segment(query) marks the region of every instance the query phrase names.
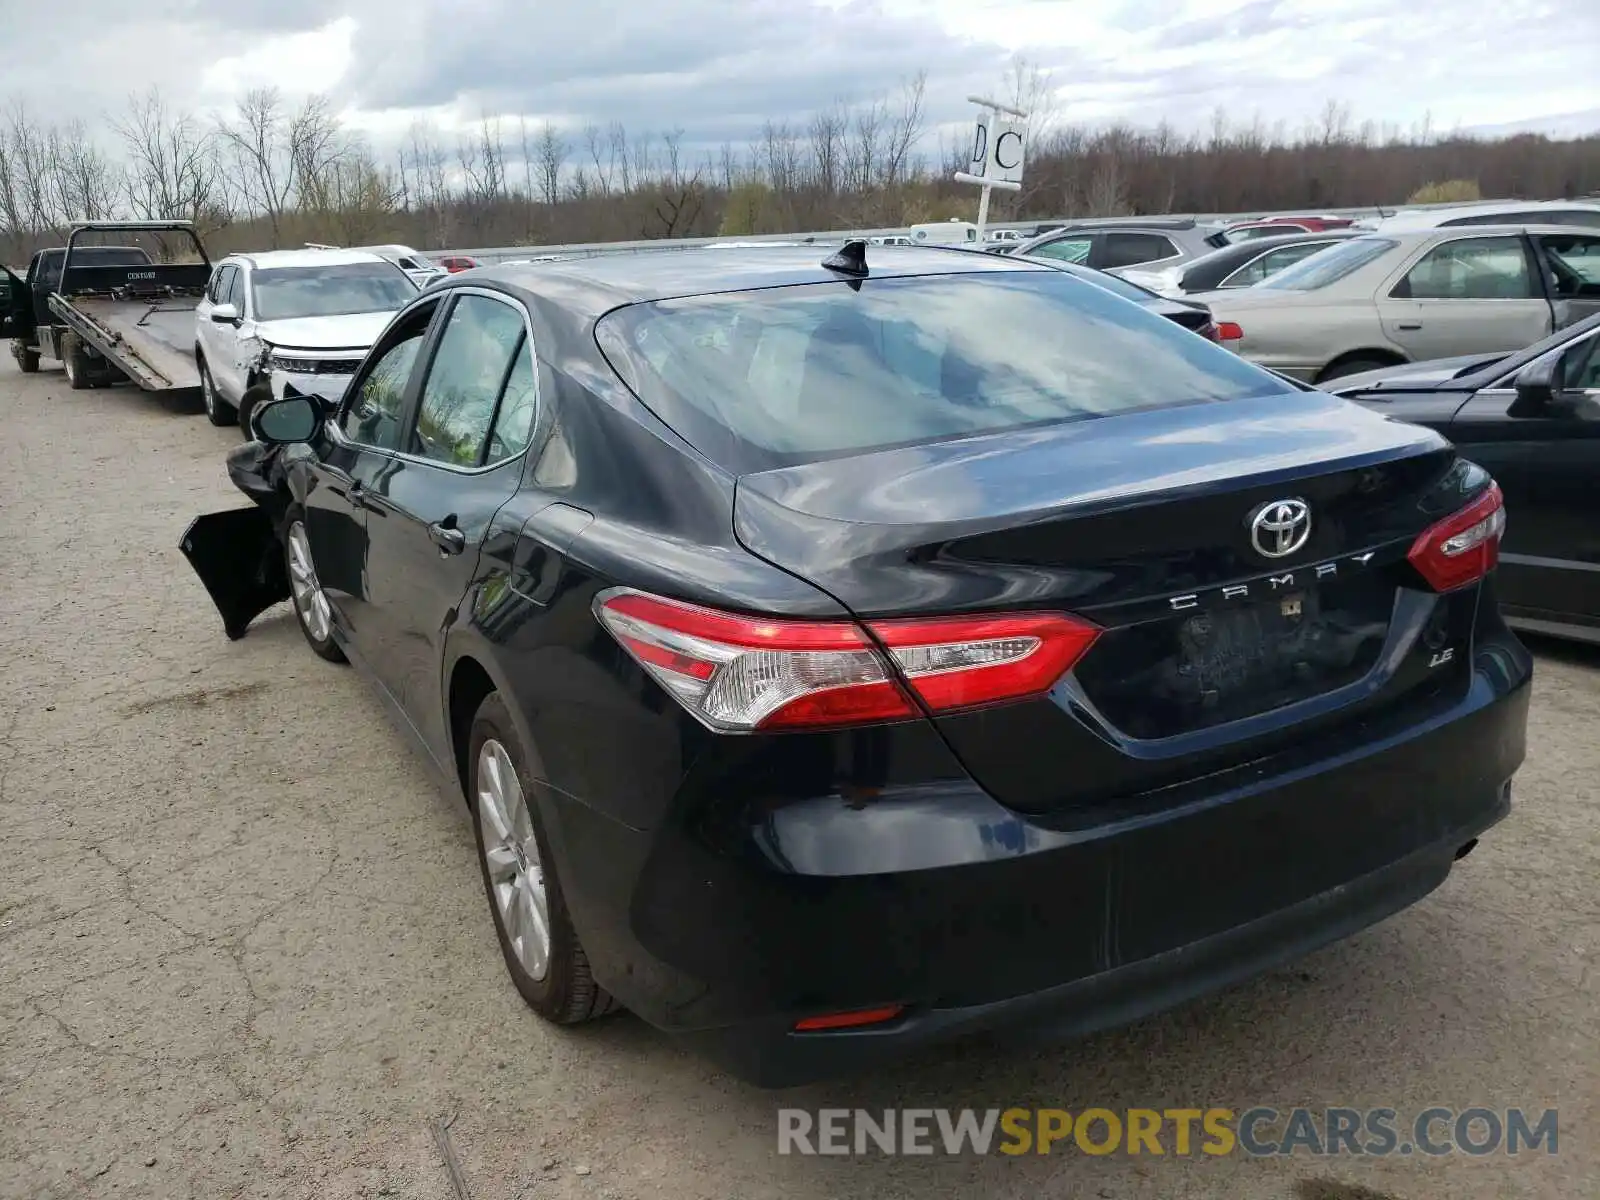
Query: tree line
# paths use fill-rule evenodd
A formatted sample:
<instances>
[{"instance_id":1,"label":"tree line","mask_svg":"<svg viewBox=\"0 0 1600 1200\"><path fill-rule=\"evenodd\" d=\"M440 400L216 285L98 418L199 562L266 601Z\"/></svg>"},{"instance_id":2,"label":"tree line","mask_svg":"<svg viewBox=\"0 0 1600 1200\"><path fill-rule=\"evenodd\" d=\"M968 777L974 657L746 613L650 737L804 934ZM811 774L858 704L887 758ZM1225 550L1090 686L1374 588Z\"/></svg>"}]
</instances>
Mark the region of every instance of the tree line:
<instances>
[{"instance_id":1,"label":"tree line","mask_svg":"<svg viewBox=\"0 0 1600 1200\"><path fill-rule=\"evenodd\" d=\"M566 126L491 115L451 134L420 120L397 144L381 150L346 124L325 95L291 103L273 88L253 89L227 113L202 114L175 107L156 88L137 95L100 123L56 122L18 102L0 105L0 259L22 262L36 246L58 244L74 219L119 217L192 219L216 252L302 245L401 242L422 249L621 240L894 226L973 214L976 193L949 177L966 163L967 145L932 133L923 74L880 96L768 121L746 142L691 148L682 129L629 130L619 123ZM1297 126L1231 120L1219 109L1204 131L1073 124L1058 111L1050 74L1020 59L1009 68L1000 95L1030 113L1024 190L996 196L991 220L1395 205L1411 199L1568 198L1600 192L1600 132L1572 140L1529 135L1488 138L1355 121L1348 107L1331 100L1316 120Z\"/></svg>"}]
</instances>

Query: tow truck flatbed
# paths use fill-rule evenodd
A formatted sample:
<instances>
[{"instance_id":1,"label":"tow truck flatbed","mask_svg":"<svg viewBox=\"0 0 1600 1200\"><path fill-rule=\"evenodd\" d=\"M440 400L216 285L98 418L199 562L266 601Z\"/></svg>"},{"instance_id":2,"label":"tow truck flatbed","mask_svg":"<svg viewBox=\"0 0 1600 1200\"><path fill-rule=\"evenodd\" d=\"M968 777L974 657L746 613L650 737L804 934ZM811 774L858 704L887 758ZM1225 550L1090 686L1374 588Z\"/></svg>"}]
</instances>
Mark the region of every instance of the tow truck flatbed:
<instances>
[{"instance_id":1,"label":"tow truck flatbed","mask_svg":"<svg viewBox=\"0 0 1600 1200\"><path fill-rule=\"evenodd\" d=\"M127 379L145 391L167 394L199 395L201 378L193 355L195 312L211 276L211 265L197 232L188 221L100 221L75 224L63 250L41 252L29 273L32 313L11 313L7 329L14 337L13 352L25 371L36 369L40 356L60 359L74 390ZM79 244L86 234L155 234L162 243L160 258L170 258L162 233L177 233L193 245L195 262L157 261L136 247L98 247Z\"/></svg>"}]
</instances>

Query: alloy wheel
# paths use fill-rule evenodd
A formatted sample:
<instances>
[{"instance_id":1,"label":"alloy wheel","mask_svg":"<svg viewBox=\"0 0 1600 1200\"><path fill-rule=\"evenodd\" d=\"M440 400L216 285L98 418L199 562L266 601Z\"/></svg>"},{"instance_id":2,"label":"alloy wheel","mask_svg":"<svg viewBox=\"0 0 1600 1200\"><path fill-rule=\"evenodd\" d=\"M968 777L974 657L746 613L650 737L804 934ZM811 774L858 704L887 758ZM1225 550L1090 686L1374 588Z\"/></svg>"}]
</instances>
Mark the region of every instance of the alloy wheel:
<instances>
[{"instance_id":1,"label":"alloy wheel","mask_svg":"<svg viewBox=\"0 0 1600 1200\"><path fill-rule=\"evenodd\" d=\"M288 562L292 595L295 608L312 639L317 642L325 642L331 634L331 606L317 577L304 524L300 521L293 521L288 532Z\"/></svg>"},{"instance_id":2,"label":"alloy wheel","mask_svg":"<svg viewBox=\"0 0 1600 1200\"><path fill-rule=\"evenodd\" d=\"M549 969L551 950L550 914L542 861L527 805L514 764L502 743L491 737L480 746L476 766L476 791L480 828L480 842L493 898L506 939L522 968L533 980L542 980Z\"/></svg>"}]
</instances>

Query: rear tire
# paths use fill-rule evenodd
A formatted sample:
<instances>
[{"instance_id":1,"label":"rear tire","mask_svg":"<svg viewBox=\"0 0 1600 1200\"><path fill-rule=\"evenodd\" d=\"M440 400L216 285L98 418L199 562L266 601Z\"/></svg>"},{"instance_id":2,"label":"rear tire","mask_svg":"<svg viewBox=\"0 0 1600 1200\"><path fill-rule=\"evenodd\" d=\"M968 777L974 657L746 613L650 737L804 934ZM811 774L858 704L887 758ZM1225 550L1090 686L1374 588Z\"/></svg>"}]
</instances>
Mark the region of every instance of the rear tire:
<instances>
[{"instance_id":1,"label":"rear tire","mask_svg":"<svg viewBox=\"0 0 1600 1200\"><path fill-rule=\"evenodd\" d=\"M560 1025L579 1024L602 1016L620 1007L614 998L596 983L566 906L526 766L527 760L503 699L495 691L484 699L473 721L468 746L468 792L483 879L491 915L508 972L522 997L542 1018Z\"/></svg>"},{"instance_id":2,"label":"rear tire","mask_svg":"<svg viewBox=\"0 0 1600 1200\"><path fill-rule=\"evenodd\" d=\"M29 348L21 340L13 342L12 352L21 372L30 374L38 372L40 364L40 354L38 350Z\"/></svg>"},{"instance_id":3,"label":"rear tire","mask_svg":"<svg viewBox=\"0 0 1600 1200\"><path fill-rule=\"evenodd\" d=\"M205 413L210 424L219 428L237 424L239 419L238 411L221 398L205 361L202 356L196 355Z\"/></svg>"},{"instance_id":4,"label":"rear tire","mask_svg":"<svg viewBox=\"0 0 1600 1200\"><path fill-rule=\"evenodd\" d=\"M69 386L73 390L85 390L93 386L95 369L80 338L76 334L68 332L61 335L60 343L61 357Z\"/></svg>"},{"instance_id":5,"label":"rear tire","mask_svg":"<svg viewBox=\"0 0 1600 1200\"><path fill-rule=\"evenodd\" d=\"M1317 376L1316 383L1320 384L1348 376L1369 371L1384 369L1395 365L1393 361L1376 358L1361 358L1357 357L1343 360L1330 365Z\"/></svg>"},{"instance_id":6,"label":"rear tire","mask_svg":"<svg viewBox=\"0 0 1600 1200\"><path fill-rule=\"evenodd\" d=\"M290 584L290 600L302 633L313 652L328 662L343 663L348 660L335 639L331 603L320 583L311 554L303 509L296 505L286 511L282 525L282 540L286 574Z\"/></svg>"}]
</instances>

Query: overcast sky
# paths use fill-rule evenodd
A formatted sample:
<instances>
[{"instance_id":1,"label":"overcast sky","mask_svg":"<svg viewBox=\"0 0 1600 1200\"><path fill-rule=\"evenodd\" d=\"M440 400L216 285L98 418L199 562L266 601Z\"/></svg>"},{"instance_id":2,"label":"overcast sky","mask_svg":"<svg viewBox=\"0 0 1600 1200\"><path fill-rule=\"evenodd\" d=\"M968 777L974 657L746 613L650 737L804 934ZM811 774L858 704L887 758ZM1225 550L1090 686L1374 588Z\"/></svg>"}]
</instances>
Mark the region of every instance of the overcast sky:
<instances>
[{"instance_id":1,"label":"overcast sky","mask_svg":"<svg viewBox=\"0 0 1600 1200\"><path fill-rule=\"evenodd\" d=\"M1115 120L1202 128L1217 105L1233 118L1299 126L1335 98L1357 119L1412 127L1430 113L1433 128L1511 126L1569 133L1600 129L1600 0L741 0L69 0L54 6L31 0L0 0L5 41L0 96L22 100L43 117L100 119L134 90L158 83L173 103L201 111L224 110L247 87L273 83L292 96L329 91L350 120L384 142L422 115L449 126L487 111L575 125L620 120L633 130L684 128L687 142L706 145L751 137L766 117L799 118L837 98L871 97L918 70L928 71L930 113L935 122L967 122L967 93L995 89L1008 61L1019 52L1053 73L1061 118L1094 124Z\"/></svg>"}]
</instances>

